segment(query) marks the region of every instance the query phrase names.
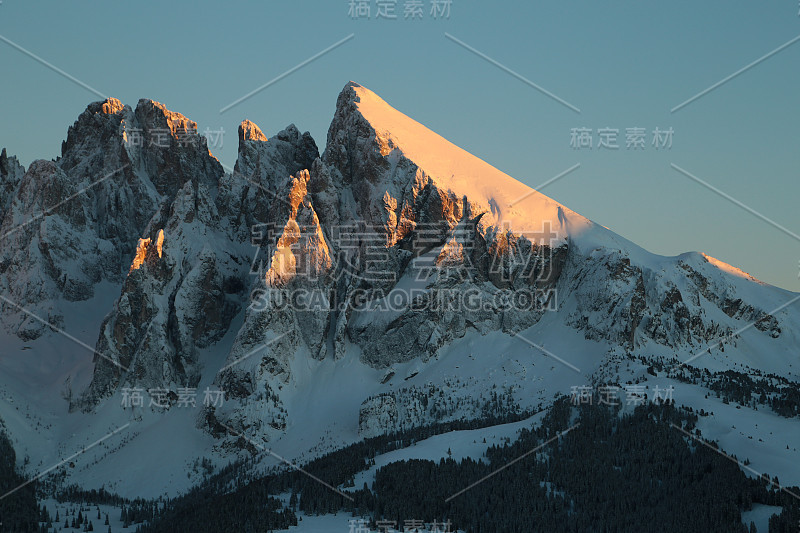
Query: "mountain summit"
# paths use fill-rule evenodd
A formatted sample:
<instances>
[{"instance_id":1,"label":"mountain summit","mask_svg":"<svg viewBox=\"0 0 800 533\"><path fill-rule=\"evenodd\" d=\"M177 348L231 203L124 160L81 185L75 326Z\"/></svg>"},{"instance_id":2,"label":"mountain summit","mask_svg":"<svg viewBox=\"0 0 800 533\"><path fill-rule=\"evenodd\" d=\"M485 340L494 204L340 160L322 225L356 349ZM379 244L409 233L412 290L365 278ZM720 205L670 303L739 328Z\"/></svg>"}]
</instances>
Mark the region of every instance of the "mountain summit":
<instances>
[{"instance_id":1,"label":"mountain summit","mask_svg":"<svg viewBox=\"0 0 800 533\"><path fill-rule=\"evenodd\" d=\"M388 161L395 157L402 157L413 163L430 183L440 190L455 196L460 201L467 197L473 212L486 214L484 224L500 227L504 224L511 226L518 232L541 231L543 221L555 222L554 230L559 230L565 238L569 231L578 232L591 225L588 220L495 168L482 160L460 148L393 108L373 92L354 82L349 82L338 97L336 113L328 135L328 145L341 145L342 137L351 135L362 127L371 129L370 139L380 155ZM330 160L335 160L336 155L329 149L326 154Z\"/></svg>"}]
</instances>

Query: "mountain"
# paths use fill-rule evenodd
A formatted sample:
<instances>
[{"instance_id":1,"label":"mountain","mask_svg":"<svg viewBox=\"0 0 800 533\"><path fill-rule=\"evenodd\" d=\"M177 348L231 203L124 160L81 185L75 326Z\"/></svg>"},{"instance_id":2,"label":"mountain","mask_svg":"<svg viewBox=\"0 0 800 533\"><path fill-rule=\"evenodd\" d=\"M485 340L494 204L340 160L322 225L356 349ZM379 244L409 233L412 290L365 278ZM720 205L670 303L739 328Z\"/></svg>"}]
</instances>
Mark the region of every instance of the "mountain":
<instances>
[{"instance_id":1,"label":"mountain","mask_svg":"<svg viewBox=\"0 0 800 533\"><path fill-rule=\"evenodd\" d=\"M3 151L0 161L0 278L3 340L1 393L15 401L0 406L0 413L20 456L28 454L35 469L46 467L61 456L124 426L108 442L81 457L84 465L62 471L62 482L147 497L186 491L201 475L183 471L198 457L219 465L267 447L291 461L305 461L369 437L436 424L534 413L578 387L618 386L673 387L676 402L720 413L719 421L700 422L709 433L722 435L733 454L754 445L744 427L769 426L774 432L748 454L756 466L800 483L797 450L787 448L787 435L799 435L795 419L746 403L750 422L726 423L739 414L714 391L716 375L772 380L772 399L798 382L798 295L766 284L708 255L693 252L674 257L657 256L510 177L399 112L369 90L350 81L339 95L323 154L309 134L291 125L269 138L249 119L240 124L237 165L227 173L198 134L196 123L152 100L140 100L135 110L114 99L91 104L70 129L57 161L35 161L26 171ZM162 405L121 406L134 389L163 392ZM204 406L204 392L224 390L225 402ZM268 469L271 457L261 454L252 469ZM186 391L197 391L196 406L187 406ZM141 470L141 457L147 457L153 469Z\"/></svg>"},{"instance_id":2,"label":"mountain","mask_svg":"<svg viewBox=\"0 0 800 533\"><path fill-rule=\"evenodd\" d=\"M192 181L215 187L223 169L204 146L192 146L178 142L178 131L197 131L195 123L155 102L141 100L135 111L114 99L91 104L70 129L62 148L62 156L56 161L35 161L21 177L14 159L7 181L1 232L3 236L1 279L3 294L12 300L3 304L4 325L21 338L35 339L44 333L46 326L37 316L56 326L63 325L63 313L58 307L57 300L84 301L93 296L95 286L102 281L120 284L130 266L137 241L154 215L169 204L186 182ZM165 134L166 144L126 141L133 130L141 137Z\"/></svg>"}]
</instances>

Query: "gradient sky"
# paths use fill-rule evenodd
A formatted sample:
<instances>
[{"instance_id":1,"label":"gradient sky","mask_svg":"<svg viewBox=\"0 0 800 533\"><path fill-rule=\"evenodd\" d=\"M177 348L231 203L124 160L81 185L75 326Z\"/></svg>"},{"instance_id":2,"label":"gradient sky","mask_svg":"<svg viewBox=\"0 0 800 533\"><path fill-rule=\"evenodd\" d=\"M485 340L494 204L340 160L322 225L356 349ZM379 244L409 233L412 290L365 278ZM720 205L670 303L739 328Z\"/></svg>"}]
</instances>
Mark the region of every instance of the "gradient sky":
<instances>
[{"instance_id":1,"label":"gradient sky","mask_svg":"<svg viewBox=\"0 0 800 533\"><path fill-rule=\"evenodd\" d=\"M536 187L580 162L581 167L544 188L541 192L652 251L669 256L696 249L733 264L765 281L800 292L800 56L800 40L673 113L669 110L800 35L799 0L746 1L726 0L623 1L561 0L522 3L452 0L449 20L433 19L429 13L431 0L424 0L423 20L403 19L405 0L396 1L397 20L375 20L376 0L372 0L372 19L348 17L349 0L273 2L129 2L1 0L0 7L0 65L3 75L0 103L0 142L26 166L34 159L57 157L68 128L96 95L4 42L10 40L93 88L134 107L139 98L152 98L198 122L199 131L224 129L223 146L211 149L225 165L236 162L237 126L244 117L255 121L268 137L291 123L311 132L322 151L339 90L351 79L375 91L391 105L524 183ZM579 114L445 37L446 32L580 109ZM351 34L355 37L222 114L219 110ZM792 236L670 167L673 163L796 235ZM625 150L625 129L645 127L648 139L645 150ZM620 150L597 149L597 128L618 128ZM595 149L570 148L571 128L592 128ZM650 144L653 128L673 129L673 148L657 150Z\"/></svg>"}]
</instances>

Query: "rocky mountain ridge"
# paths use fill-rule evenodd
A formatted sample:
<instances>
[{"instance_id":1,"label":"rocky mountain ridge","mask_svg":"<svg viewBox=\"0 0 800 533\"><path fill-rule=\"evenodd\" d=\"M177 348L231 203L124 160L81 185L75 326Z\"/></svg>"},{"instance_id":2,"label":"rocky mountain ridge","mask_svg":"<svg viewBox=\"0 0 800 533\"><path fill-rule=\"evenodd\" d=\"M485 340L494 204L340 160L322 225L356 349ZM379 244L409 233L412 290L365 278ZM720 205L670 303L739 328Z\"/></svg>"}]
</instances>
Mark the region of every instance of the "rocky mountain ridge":
<instances>
[{"instance_id":1,"label":"rocky mountain ridge","mask_svg":"<svg viewBox=\"0 0 800 533\"><path fill-rule=\"evenodd\" d=\"M208 408L197 422L202 430L221 437L225 426L269 442L290 429L292 414L286 400L295 383L297 366L303 361L342 360L353 350L361 363L391 378L397 365L435 363L442 350L469 335L520 335L546 320L568 327L576 338L597 342L600 361L608 344L628 354L696 354L715 343L736 350L740 329L752 322L755 333L784 346L797 346L789 325L798 315L790 310L773 311L793 295L747 277L706 255L691 253L673 258L655 256L500 172L400 113L353 81L341 91L322 155L310 135L291 125L270 138L248 119L239 128L239 155L233 172L225 172L192 121L152 100L140 100L135 110L114 99L91 104L69 130L58 161L35 161L27 171L3 151L0 160L0 279L2 327L23 339L34 340L64 322L60 302L87 301L100 281L115 284L120 293L98 331L91 384L71 404L73 410L93 411L125 387L167 388L174 406L179 388L196 387L208 371L230 401L220 408ZM394 428L392 418L365 397L358 423L372 434ZM403 427L429 421L424 413L403 422ZM224 349L222 366L205 355Z\"/></svg>"}]
</instances>

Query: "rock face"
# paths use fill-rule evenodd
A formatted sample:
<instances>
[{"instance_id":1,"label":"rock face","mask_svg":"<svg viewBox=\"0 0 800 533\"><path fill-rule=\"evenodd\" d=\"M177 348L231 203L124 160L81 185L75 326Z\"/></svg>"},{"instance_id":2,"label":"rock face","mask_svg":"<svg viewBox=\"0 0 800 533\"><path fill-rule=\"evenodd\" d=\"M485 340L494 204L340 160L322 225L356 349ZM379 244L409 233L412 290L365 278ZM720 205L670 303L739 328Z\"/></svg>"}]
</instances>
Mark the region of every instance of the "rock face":
<instances>
[{"instance_id":1,"label":"rock face","mask_svg":"<svg viewBox=\"0 0 800 533\"><path fill-rule=\"evenodd\" d=\"M340 93L323 160L329 168L331 186L341 200L338 216L329 217L340 224L365 227L366 240L386 247L380 266L367 263L366 269L348 277L338 289L351 312L345 317L347 337L362 348L364 361L379 368L418 357L429 358L441 347L471 329L484 333L495 329L513 333L534 324L552 302L550 290L554 288L567 250L566 243L556 243L558 235L546 236L537 232L516 232L499 218L491 200L452 189L446 178L405 152L401 140L392 136L392 132L377 131L359 105L363 99L378 98L352 82ZM372 302L362 307L349 305L348 293L368 294ZM391 290L399 283L404 287L417 286L419 295L403 300L403 295ZM524 293L527 304L516 310L509 306L508 297ZM466 294L475 301L472 306L460 301ZM357 259L365 258L369 251L360 249ZM376 313L376 308L389 311Z\"/></svg>"},{"instance_id":2,"label":"rock face","mask_svg":"<svg viewBox=\"0 0 800 533\"><path fill-rule=\"evenodd\" d=\"M209 371L230 400L200 417L203 428L218 436L224 424L266 441L286 430L290 422L286 404L300 361L340 360L353 350L365 366L387 370L413 360L424 366L447 346L471 332L517 334L535 325L549 312L578 336L609 343L630 354L658 346L677 351L702 346L716 339L735 345L735 331L748 320L767 337L778 338L787 325L752 298L766 289L755 280L732 274L729 266L697 253L666 259L652 255L489 166L401 114L359 84L348 83L339 97L322 156L311 136L292 125L269 138L250 120L240 125L238 158L233 172L225 173L197 132L197 124L151 100L141 100L134 110L114 99L91 104L70 129L57 162L35 161L26 171L3 151L0 157L0 289L9 301L2 301L2 326L29 340L44 334L46 325L20 310L24 307L51 324L62 324L60 302L90 300L99 281L108 281L119 287L119 296L100 327L92 382L72 407L91 410L122 387L170 389L196 386ZM486 412L485 400L464 394L456 401L440 390L412 391L406 395L386 394L366 398L358 422L364 435L454 417L473 417Z\"/></svg>"},{"instance_id":3,"label":"rock face","mask_svg":"<svg viewBox=\"0 0 800 533\"><path fill-rule=\"evenodd\" d=\"M226 334L234 317L247 307L247 288L253 283L251 229L274 219L273 210L277 209L276 183L287 183L288 175L316 157L316 147L308 134L303 137L293 125L279 133L273 141L268 141L256 126L248 121L240 127L240 157L234 173L223 175L218 164L209 154L210 163L195 155L195 170L173 195L171 204L166 204L152 217L138 242L136 255L122 287L122 293L112 312L105 320L97 346L100 354L91 386L81 399L80 406L88 408L123 385L174 390L181 387L197 387L203 362L198 359L198 351L213 345ZM165 119L172 132L187 126L196 130L195 124L176 114L163 113L162 127ZM149 116L162 107L140 103L144 116ZM165 153L158 161L169 168L176 161ZM175 180L162 180L160 186L167 193Z\"/></svg>"},{"instance_id":4,"label":"rock face","mask_svg":"<svg viewBox=\"0 0 800 533\"><path fill-rule=\"evenodd\" d=\"M25 309L55 325L63 322L57 300L79 301L91 298L96 284L103 280L120 284L130 267L138 239L153 216L170 203L185 183L194 178L213 188L222 173L221 166L208 152L203 138L196 135L196 124L152 101L141 100L135 111L115 99L90 104L70 129L62 148L62 156L56 161L35 161L20 180L4 213L0 232L4 240L0 265L0 284L3 292L17 307L3 301L4 326L26 339L36 338L44 332L46 325L20 309Z\"/></svg>"},{"instance_id":5,"label":"rock face","mask_svg":"<svg viewBox=\"0 0 800 533\"><path fill-rule=\"evenodd\" d=\"M16 157L8 157L6 149L4 147L0 153L0 219L2 219L12 200L16 189L25 173L25 169L19 163Z\"/></svg>"}]
</instances>

